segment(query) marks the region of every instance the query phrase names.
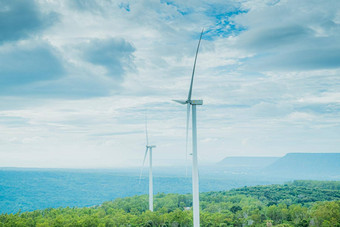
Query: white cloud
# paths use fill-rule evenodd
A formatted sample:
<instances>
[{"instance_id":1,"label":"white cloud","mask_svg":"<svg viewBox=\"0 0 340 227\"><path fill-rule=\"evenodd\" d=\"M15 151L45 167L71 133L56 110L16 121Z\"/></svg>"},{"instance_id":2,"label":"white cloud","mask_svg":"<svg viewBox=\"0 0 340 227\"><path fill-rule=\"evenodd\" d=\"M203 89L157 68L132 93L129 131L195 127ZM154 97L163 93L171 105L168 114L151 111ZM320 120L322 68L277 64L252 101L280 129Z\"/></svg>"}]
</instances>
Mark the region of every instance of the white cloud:
<instances>
[{"instance_id":1,"label":"white cloud","mask_svg":"<svg viewBox=\"0 0 340 227\"><path fill-rule=\"evenodd\" d=\"M108 1L85 2L47 1L39 0L39 9L46 14L55 10L59 15L58 22L40 32L33 41L47 43L60 55L66 72L63 78L52 81L35 83L29 87L8 93L0 98L0 138L1 144L0 165L15 166L64 167L109 167L140 164L145 147L144 122L144 110L148 109L150 140L157 145L155 160L185 160L185 107L172 103L172 99L186 99L196 47L201 27L207 29L198 58L193 97L204 99L204 105L198 108L198 130L200 161L218 161L226 156L255 155L279 156L289 152L339 152L339 92L340 88L337 45L339 41L339 12L332 1L322 4L316 1L244 1L240 2L210 1L166 2L160 1L134 1L119 3ZM100 50L101 44L92 41L122 40L133 47L127 62L118 60L120 66L119 81L107 74L116 70L111 64L119 55L120 45L114 45L118 53L106 65L82 56L89 52L85 43L95 44ZM26 42L33 42L29 36L25 36ZM133 64L133 70L124 70ZM237 6L246 11L238 12Z\"/></svg>"}]
</instances>

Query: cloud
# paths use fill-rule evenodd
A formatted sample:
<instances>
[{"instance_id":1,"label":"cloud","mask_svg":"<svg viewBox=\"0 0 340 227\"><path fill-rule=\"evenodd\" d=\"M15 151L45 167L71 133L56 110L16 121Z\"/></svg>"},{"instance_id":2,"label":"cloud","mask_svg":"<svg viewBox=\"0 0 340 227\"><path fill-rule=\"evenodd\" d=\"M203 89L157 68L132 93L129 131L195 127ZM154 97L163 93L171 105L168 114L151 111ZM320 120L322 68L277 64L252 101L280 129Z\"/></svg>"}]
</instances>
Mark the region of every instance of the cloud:
<instances>
[{"instance_id":1,"label":"cloud","mask_svg":"<svg viewBox=\"0 0 340 227\"><path fill-rule=\"evenodd\" d=\"M21 117L5 116L1 116L0 114L0 124L2 125L6 125L22 127L24 125L28 123L27 119Z\"/></svg>"},{"instance_id":2,"label":"cloud","mask_svg":"<svg viewBox=\"0 0 340 227\"><path fill-rule=\"evenodd\" d=\"M85 98L103 96L107 96L120 90L120 84L123 80L123 76L127 70L133 69L133 55L134 47L123 39L113 38L106 39L92 39L86 43L82 42L81 44L69 45L65 48L58 48L48 43L40 41L23 41L16 43L7 44L0 47L0 95L21 96L29 96L49 98ZM65 54L65 52L72 52L77 53L68 58Z\"/></svg>"},{"instance_id":3,"label":"cloud","mask_svg":"<svg viewBox=\"0 0 340 227\"><path fill-rule=\"evenodd\" d=\"M0 86L2 91L1 93L14 86L23 85L39 81L55 80L61 77L64 73L64 66L52 47L46 43L41 43L37 44L33 43L23 43L25 44L11 45L0 48Z\"/></svg>"},{"instance_id":4,"label":"cloud","mask_svg":"<svg viewBox=\"0 0 340 227\"><path fill-rule=\"evenodd\" d=\"M119 86L114 81L110 80L106 80L100 77L97 78L92 75L84 74L80 75L68 75L59 79L55 80L47 81L42 81L34 83L21 86L13 87L10 89L4 90L7 92L3 95L28 96L39 98L54 99L85 99L90 98L110 95L114 88L117 92Z\"/></svg>"},{"instance_id":5,"label":"cloud","mask_svg":"<svg viewBox=\"0 0 340 227\"><path fill-rule=\"evenodd\" d=\"M58 11L59 20L50 27L36 26L31 29L19 30L21 35L0 47L0 74L6 69L16 78L16 82L7 81L7 86L0 85L0 126L2 133L0 137L3 146L5 161L10 151L14 158L26 164L35 151L50 157L63 158L64 153L98 158L98 166L106 160L114 160L125 165L125 161L141 156L140 149L145 145L144 122L144 109L148 109L150 137L162 152L156 154L163 158L185 158L185 110L182 106L171 103L171 99L181 99L187 95L196 48L201 29L205 29L197 64L194 86L193 97L204 99L204 105L198 108L199 152L205 159L215 161L228 155L282 155L290 151L339 151L339 89L340 81L338 64L340 11L336 1L259 1L226 1L222 0L202 1L158 1L108 1L62 0L58 1L36 1L35 9L42 12ZM17 55L31 57L23 68L15 61ZM36 62L41 62L51 69L46 75L40 74L45 68ZM19 76L31 71L35 72L26 81ZM30 141L24 146L17 146L9 141ZM36 159L37 166L48 165L42 160ZM314 143L301 143L305 138ZM88 164L94 166L90 157ZM74 165L80 161L75 157ZM34 140L40 137L44 140Z\"/></svg>"},{"instance_id":6,"label":"cloud","mask_svg":"<svg viewBox=\"0 0 340 227\"><path fill-rule=\"evenodd\" d=\"M101 8L98 2L96 1L77 0L72 0L74 1L69 1L67 2L72 9L82 10L86 10L95 11Z\"/></svg>"},{"instance_id":7,"label":"cloud","mask_svg":"<svg viewBox=\"0 0 340 227\"><path fill-rule=\"evenodd\" d=\"M58 17L56 13L44 14L40 11L37 5L34 1L18 0L8 1L4 0L0 0L0 44L9 41L14 41L26 38L44 29L55 22Z\"/></svg>"},{"instance_id":8,"label":"cloud","mask_svg":"<svg viewBox=\"0 0 340 227\"><path fill-rule=\"evenodd\" d=\"M303 70L328 69L340 67L340 25L336 9L340 7L340 2L327 1L324 5L317 1L292 1L289 0L277 2L276 4L253 4L245 3L249 13L242 14L234 16L234 23L238 24L246 28L236 39L236 47L253 56L244 60L245 68L255 70L282 70L286 71Z\"/></svg>"},{"instance_id":9,"label":"cloud","mask_svg":"<svg viewBox=\"0 0 340 227\"><path fill-rule=\"evenodd\" d=\"M310 70L331 69L340 67L340 48L331 49L314 47L316 49L308 49L277 53L272 53L270 54L257 56L247 62L246 69L258 70L283 71L297 71Z\"/></svg>"},{"instance_id":10,"label":"cloud","mask_svg":"<svg viewBox=\"0 0 340 227\"><path fill-rule=\"evenodd\" d=\"M94 39L87 43L82 47L84 48L83 55L84 59L91 63L95 65L103 66L107 71L108 76L117 78L121 78L124 73L127 69L133 69L133 56L132 54L136 49L128 42L123 39L113 38L108 38L106 39Z\"/></svg>"},{"instance_id":11,"label":"cloud","mask_svg":"<svg viewBox=\"0 0 340 227\"><path fill-rule=\"evenodd\" d=\"M261 29L251 29L248 31L243 33L239 38L239 45L245 49L249 49L255 51L266 51L279 48L283 46L286 46L305 38L309 36L310 31L302 26L292 25L282 27L268 27Z\"/></svg>"}]
</instances>

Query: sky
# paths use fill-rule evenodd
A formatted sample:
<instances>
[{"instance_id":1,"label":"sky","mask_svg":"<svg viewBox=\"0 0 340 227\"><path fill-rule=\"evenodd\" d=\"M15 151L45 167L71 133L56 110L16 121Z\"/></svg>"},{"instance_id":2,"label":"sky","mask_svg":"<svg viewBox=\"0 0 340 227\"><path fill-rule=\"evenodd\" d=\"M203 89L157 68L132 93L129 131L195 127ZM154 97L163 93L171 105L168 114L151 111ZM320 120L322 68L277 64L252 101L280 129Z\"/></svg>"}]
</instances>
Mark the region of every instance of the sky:
<instances>
[{"instance_id":1,"label":"sky","mask_svg":"<svg viewBox=\"0 0 340 227\"><path fill-rule=\"evenodd\" d=\"M251 0L211 0L207 1L197 0L139 0L131 1L97 0L93 1L77 0L70 1L64 0L0 0L0 167L83 168L109 168L141 166L145 149L145 114L148 119L149 141L157 146L153 151L154 165L181 165L186 162L185 139L186 107L170 100L187 98L195 53L201 30L205 28L198 57L192 99L204 99L204 105L197 107L198 147L199 164L216 163L226 157L239 156L272 156L279 157L292 152L332 153L340 150L340 1L334 0Z\"/></svg>"}]
</instances>

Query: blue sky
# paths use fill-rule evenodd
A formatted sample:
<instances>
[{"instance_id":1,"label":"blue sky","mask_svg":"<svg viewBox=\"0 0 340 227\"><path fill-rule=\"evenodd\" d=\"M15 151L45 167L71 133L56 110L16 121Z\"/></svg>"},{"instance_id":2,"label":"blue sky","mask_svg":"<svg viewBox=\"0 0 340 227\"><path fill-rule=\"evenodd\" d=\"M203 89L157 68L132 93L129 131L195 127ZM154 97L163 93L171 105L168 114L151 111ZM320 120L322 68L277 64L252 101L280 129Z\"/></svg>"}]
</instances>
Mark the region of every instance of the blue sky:
<instances>
[{"instance_id":1,"label":"blue sky","mask_svg":"<svg viewBox=\"0 0 340 227\"><path fill-rule=\"evenodd\" d=\"M185 107L172 103L171 99L186 99L196 47L201 29L205 29L197 64L193 97L204 99L204 105L198 108L198 146L200 164L216 162L227 156L282 156L290 152L340 152L340 2L333 0L321 1L222 1L82 1L50 1L0 0L0 166L40 167L103 168L141 165L145 146L144 119L146 108L148 112L150 141L158 146L154 153L155 165L183 164L185 160Z\"/></svg>"}]
</instances>

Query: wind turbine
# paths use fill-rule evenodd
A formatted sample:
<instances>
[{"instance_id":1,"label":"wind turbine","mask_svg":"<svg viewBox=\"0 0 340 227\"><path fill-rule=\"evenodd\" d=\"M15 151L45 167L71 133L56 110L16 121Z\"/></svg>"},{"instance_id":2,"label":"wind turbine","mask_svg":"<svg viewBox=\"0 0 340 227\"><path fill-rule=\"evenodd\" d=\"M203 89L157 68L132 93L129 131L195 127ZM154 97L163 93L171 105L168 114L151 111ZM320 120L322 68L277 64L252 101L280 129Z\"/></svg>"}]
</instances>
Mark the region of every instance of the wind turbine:
<instances>
[{"instance_id":1,"label":"wind turbine","mask_svg":"<svg viewBox=\"0 0 340 227\"><path fill-rule=\"evenodd\" d=\"M189 126L190 112L190 108L192 108L192 162L193 160L192 167L192 179L193 201L193 219L194 227L200 227L199 200L199 179L198 172L197 149L197 139L196 116L196 105L203 105L203 100L193 100L191 99L193 83L197 57L204 29L202 29L196 52L193 68L190 86L187 101L177 100L172 100L181 104L187 105L187 109L186 130L186 146L188 146L188 134Z\"/></svg>"},{"instance_id":2,"label":"wind turbine","mask_svg":"<svg viewBox=\"0 0 340 227\"><path fill-rule=\"evenodd\" d=\"M143 163L140 175L139 182L141 179L143 169L146 159L148 151L149 151L149 210L152 211L153 211L153 183L152 166L152 148L154 148L157 146L153 145L149 145L148 137L147 124L147 118L145 118L145 123L146 141L146 149L145 151Z\"/></svg>"}]
</instances>

